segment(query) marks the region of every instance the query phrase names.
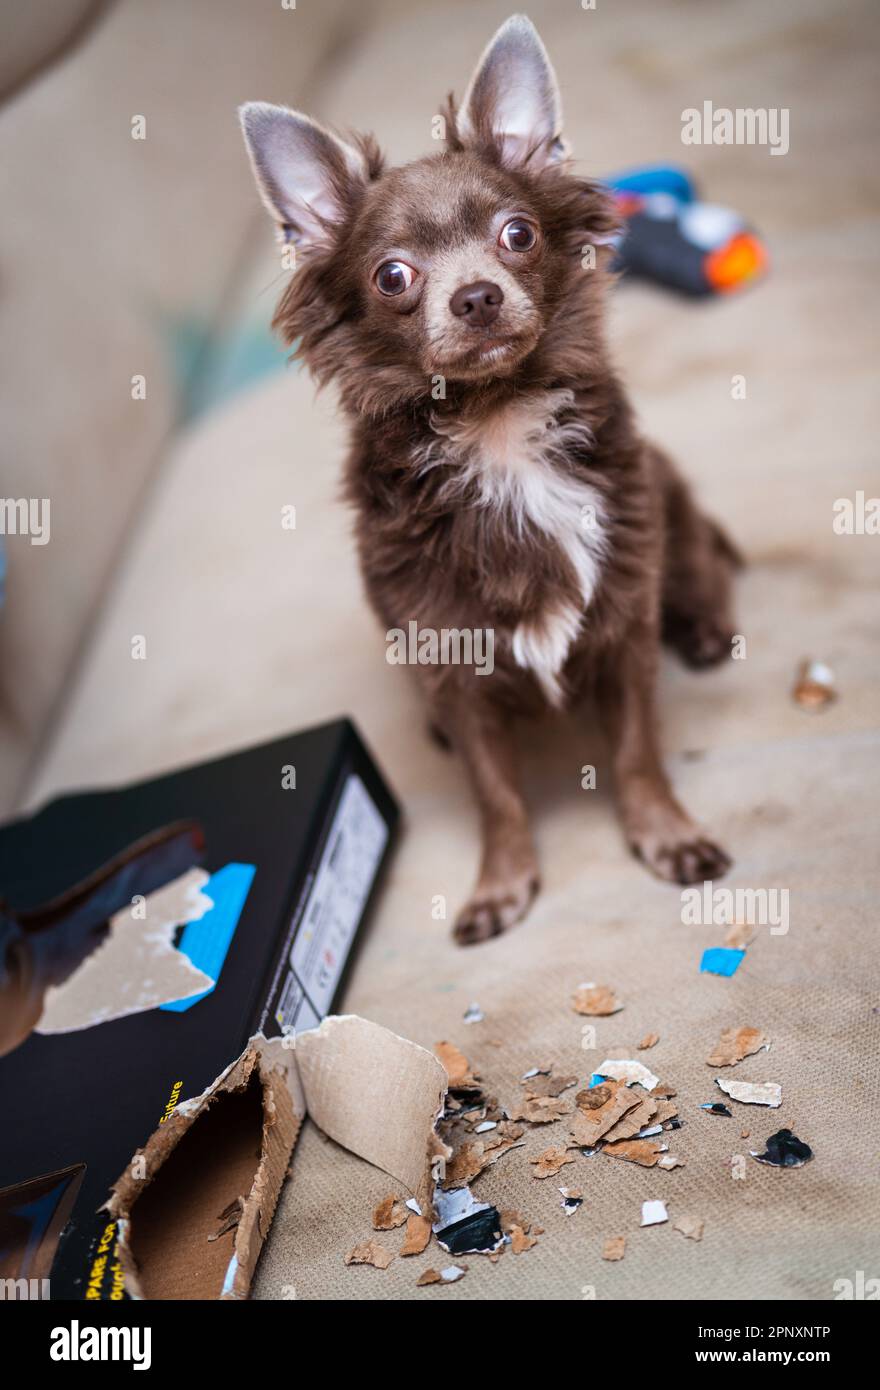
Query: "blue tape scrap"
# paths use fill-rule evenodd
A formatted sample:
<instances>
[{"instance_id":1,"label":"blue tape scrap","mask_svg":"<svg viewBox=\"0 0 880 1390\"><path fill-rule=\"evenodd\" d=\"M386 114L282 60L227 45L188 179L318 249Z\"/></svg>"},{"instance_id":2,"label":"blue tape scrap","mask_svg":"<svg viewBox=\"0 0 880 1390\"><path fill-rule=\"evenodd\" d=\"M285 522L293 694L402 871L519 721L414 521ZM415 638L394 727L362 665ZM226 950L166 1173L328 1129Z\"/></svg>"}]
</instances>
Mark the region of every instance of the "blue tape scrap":
<instances>
[{"instance_id":1,"label":"blue tape scrap","mask_svg":"<svg viewBox=\"0 0 880 1390\"><path fill-rule=\"evenodd\" d=\"M726 977L732 976L738 968L746 953L745 950L719 947L704 949L700 965L700 972L713 974Z\"/></svg>"}]
</instances>

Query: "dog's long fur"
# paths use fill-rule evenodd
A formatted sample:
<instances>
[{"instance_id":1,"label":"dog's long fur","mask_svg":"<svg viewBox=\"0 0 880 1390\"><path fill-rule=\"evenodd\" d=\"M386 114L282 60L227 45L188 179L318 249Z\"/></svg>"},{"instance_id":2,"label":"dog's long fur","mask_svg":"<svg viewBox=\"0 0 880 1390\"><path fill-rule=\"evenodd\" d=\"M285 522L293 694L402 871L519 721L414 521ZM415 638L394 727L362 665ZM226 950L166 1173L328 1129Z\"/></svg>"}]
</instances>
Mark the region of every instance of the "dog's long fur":
<instances>
[{"instance_id":1,"label":"dog's long fur","mask_svg":"<svg viewBox=\"0 0 880 1390\"><path fill-rule=\"evenodd\" d=\"M281 299L273 324L321 382L334 380L353 427L345 488L356 513L359 555L369 598L386 628L493 629L496 665L490 680L461 665L420 666L434 726L463 752L482 814L483 852L478 886L456 921L456 938L469 943L498 933L525 914L539 879L509 728L511 714L536 713L594 691L609 734L622 822L631 847L661 877L684 883L715 877L729 865L728 857L698 830L675 800L659 758L652 695L661 635L693 666L709 665L728 654L733 630L728 597L737 554L718 526L700 514L671 462L641 436L605 345L604 322L609 234L615 229L615 209L601 187L572 174L561 137L558 93L544 49L530 22L518 16L503 26L484 54L461 107L446 105L446 149L410 165L386 171L373 140L360 137L348 145L297 113L256 104L243 108L244 128L260 190L300 262ZM461 320L450 297L462 285L488 287L503 303L490 323ZM387 262L410 267L414 282L393 298L381 292L374 276ZM509 249L498 229L523 220L537 235L534 248Z\"/></svg>"}]
</instances>

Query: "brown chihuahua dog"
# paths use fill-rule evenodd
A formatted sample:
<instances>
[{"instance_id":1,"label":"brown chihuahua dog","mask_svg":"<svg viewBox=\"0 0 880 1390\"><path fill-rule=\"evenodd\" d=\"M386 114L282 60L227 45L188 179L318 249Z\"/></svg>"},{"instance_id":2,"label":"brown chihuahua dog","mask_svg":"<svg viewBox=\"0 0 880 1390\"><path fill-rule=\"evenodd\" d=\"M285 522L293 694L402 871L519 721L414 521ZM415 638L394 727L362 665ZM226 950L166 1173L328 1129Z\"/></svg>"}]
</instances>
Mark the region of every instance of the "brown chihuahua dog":
<instances>
[{"instance_id":1,"label":"brown chihuahua dog","mask_svg":"<svg viewBox=\"0 0 880 1390\"><path fill-rule=\"evenodd\" d=\"M492 634L492 674L435 657L419 667L436 729L463 753L480 807L483 841L479 882L455 923L457 941L468 944L496 935L524 916L538 887L538 868L516 765L511 719L594 694L609 737L621 819L630 847L659 877L683 884L712 879L729 868L729 857L699 830L674 797L657 748L654 687L661 636L692 666L712 665L728 655L734 630L728 601L738 554L717 525L700 513L669 459L641 437L605 347L603 320L615 210L603 188L570 172L556 81L542 42L528 19L517 15L502 26L483 55L460 107L447 100L443 151L389 171L371 137L343 141L298 112L260 103L244 105L241 119L258 186L284 240L295 245L296 267L273 323L321 382L334 379L353 427L346 493L356 509L359 556L370 601L388 630Z\"/></svg>"}]
</instances>

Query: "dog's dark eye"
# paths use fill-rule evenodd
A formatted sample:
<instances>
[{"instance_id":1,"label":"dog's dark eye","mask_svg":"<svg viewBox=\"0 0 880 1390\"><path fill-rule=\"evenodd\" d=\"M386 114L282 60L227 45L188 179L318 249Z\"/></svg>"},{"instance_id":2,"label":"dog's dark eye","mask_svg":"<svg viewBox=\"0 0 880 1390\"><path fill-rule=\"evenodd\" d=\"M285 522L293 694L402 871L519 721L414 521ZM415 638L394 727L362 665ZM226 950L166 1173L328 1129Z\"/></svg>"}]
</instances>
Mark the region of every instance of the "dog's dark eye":
<instances>
[{"instance_id":1,"label":"dog's dark eye","mask_svg":"<svg viewBox=\"0 0 880 1390\"><path fill-rule=\"evenodd\" d=\"M403 261L389 261L380 266L375 274L374 279L376 286L381 293L388 296L393 296L401 294L412 284L415 277L415 271Z\"/></svg>"},{"instance_id":2,"label":"dog's dark eye","mask_svg":"<svg viewBox=\"0 0 880 1390\"><path fill-rule=\"evenodd\" d=\"M521 219L515 219L505 224L498 238L502 246L511 251L524 252L534 247L538 236L531 224Z\"/></svg>"}]
</instances>

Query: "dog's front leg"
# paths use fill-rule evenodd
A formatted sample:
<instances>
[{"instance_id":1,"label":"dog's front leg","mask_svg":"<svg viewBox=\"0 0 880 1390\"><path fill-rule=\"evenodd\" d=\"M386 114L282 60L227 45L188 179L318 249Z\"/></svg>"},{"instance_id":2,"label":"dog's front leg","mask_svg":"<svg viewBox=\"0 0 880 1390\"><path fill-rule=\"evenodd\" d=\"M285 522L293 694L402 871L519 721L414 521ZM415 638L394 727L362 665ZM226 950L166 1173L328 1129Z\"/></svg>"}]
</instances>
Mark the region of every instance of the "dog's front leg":
<instances>
[{"instance_id":1,"label":"dog's front leg","mask_svg":"<svg viewBox=\"0 0 880 1390\"><path fill-rule=\"evenodd\" d=\"M443 721L463 755L478 804L482 834L481 865L476 889L457 917L453 935L460 944L471 944L498 935L524 916L539 886L538 868L519 777L510 717L485 698L469 695L456 700Z\"/></svg>"},{"instance_id":2,"label":"dog's front leg","mask_svg":"<svg viewBox=\"0 0 880 1390\"><path fill-rule=\"evenodd\" d=\"M633 632L604 660L597 688L600 712L610 739L616 792L623 826L630 847L659 877L683 884L701 882L722 875L732 864L727 854L703 834L676 800L661 761L657 737L654 690L658 645L656 632L646 626Z\"/></svg>"}]
</instances>

